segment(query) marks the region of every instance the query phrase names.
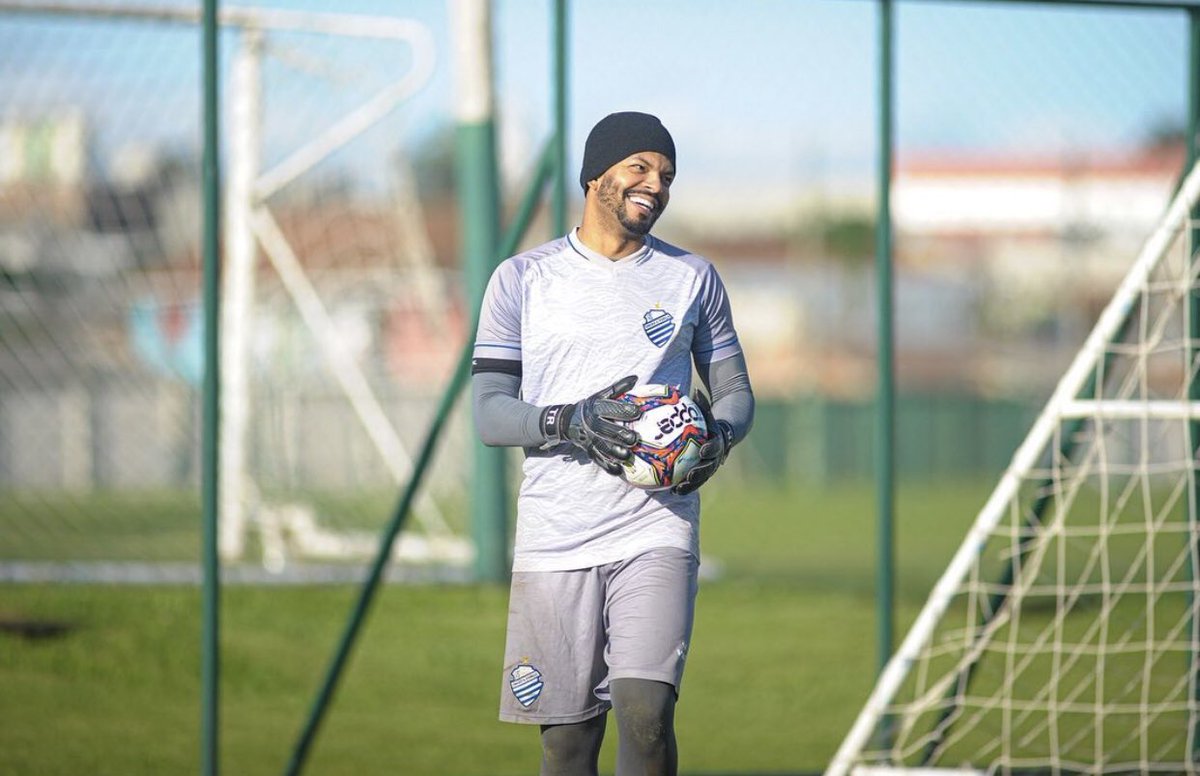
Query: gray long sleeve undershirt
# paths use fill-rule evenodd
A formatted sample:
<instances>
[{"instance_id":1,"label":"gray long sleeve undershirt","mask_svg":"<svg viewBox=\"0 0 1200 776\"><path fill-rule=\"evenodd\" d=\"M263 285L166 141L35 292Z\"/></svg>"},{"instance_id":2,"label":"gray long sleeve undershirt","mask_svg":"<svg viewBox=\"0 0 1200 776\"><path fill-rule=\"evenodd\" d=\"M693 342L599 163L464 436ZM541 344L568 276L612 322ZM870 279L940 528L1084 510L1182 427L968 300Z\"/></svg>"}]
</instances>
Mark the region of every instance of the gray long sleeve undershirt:
<instances>
[{"instance_id":1,"label":"gray long sleeve undershirt","mask_svg":"<svg viewBox=\"0 0 1200 776\"><path fill-rule=\"evenodd\" d=\"M541 429L540 420L543 408L522 401L519 397L521 380L519 376L496 372L481 372L472 377L472 396L476 429L486 446L504 446L539 447L546 441ZM698 368L698 374L712 397L714 418L727 421L733 430L735 443L744 438L752 426L754 411L754 398L744 357L740 354Z\"/></svg>"}]
</instances>

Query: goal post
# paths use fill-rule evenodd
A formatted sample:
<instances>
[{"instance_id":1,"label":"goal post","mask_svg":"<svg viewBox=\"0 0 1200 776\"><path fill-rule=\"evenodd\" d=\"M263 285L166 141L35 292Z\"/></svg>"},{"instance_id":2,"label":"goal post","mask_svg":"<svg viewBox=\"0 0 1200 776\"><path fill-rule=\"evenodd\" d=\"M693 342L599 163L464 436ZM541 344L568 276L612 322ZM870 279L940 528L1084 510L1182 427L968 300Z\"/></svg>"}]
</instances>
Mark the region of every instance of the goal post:
<instances>
[{"instance_id":1,"label":"goal post","mask_svg":"<svg viewBox=\"0 0 1200 776\"><path fill-rule=\"evenodd\" d=\"M827 770L830 776L922 770L978 772L1196 773L1197 694L1195 664L1200 648L1200 560L1197 556L1195 433L1200 407L1193 399L1197 351L1192 300L1197 290L1191 215L1200 200L1200 165L1191 171L1042 411L876 685Z\"/></svg>"}]
</instances>

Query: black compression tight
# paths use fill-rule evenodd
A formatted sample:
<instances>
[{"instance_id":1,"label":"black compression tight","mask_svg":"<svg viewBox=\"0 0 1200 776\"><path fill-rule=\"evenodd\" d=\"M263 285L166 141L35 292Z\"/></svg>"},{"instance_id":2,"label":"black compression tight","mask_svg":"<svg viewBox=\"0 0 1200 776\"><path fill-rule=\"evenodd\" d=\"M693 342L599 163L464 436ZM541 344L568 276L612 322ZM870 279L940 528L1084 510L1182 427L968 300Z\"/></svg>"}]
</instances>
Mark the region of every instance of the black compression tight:
<instances>
[{"instance_id":1,"label":"black compression tight","mask_svg":"<svg viewBox=\"0 0 1200 776\"><path fill-rule=\"evenodd\" d=\"M541 738L543 752L540 776L595 776L598 772L598 758L605 730L606 715L601 715L578 723L555 725L542 725Z\"/></svg>"},{"instance_id":2,"label":"black compression tight","mask_svg":"<svg viewBox=\"0 0 1200 776\"><path fill-rule=\"evenodd\" d=\"M675 690L671 684L643 679L613 679L609 686L619 734L616 776L675 776L677 769L677 753L674 729ZM605 714L579 723L541 726L543 753L541 776L591 776L598 773L598 757L606 726Z\"/></svg>"}]
</instances>

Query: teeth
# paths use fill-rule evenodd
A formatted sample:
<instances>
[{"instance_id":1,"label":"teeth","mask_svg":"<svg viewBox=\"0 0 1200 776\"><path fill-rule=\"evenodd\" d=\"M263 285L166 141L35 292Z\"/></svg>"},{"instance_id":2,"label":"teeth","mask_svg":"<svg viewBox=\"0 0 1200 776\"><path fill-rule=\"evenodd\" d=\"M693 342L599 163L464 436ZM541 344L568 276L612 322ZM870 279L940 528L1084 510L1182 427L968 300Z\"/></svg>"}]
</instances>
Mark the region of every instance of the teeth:
<instances>
[{"instance_id":1,"label":"teeth","mask_svg":"<svg viewBox=\"0 0 1200 776\"><path fill-rule=\"evenodd\" d=\"M637 204L652 210L655 208L655 204L653 200L641 197L630 197L631 201Z\"/></svg>"}]
</instances>

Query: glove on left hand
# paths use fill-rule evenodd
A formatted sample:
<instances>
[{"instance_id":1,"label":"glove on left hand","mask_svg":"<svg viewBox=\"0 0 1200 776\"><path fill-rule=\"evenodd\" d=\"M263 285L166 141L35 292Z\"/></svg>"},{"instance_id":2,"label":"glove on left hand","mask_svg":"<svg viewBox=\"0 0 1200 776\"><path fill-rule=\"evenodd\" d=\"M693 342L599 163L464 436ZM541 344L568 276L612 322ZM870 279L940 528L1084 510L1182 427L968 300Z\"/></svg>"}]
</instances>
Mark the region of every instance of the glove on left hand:
<instances>
[{"instance_id":1,"label":"glove on left hand","mask_svg":"<svg viewBox=\"0 0 1200 776\"><path fill-rule=\"evenodd\" d=\"M702 445L699 454L700 461L682 480L671 488L672 493L683 495L693 492L710 479L719 467L724 463L733 444L733 427L725 420L716 420L713 416L709 399L702 391L695 391L694 399L704 415L707 427L710 431L709 439Z\"/></svg>"}]
</instances>

